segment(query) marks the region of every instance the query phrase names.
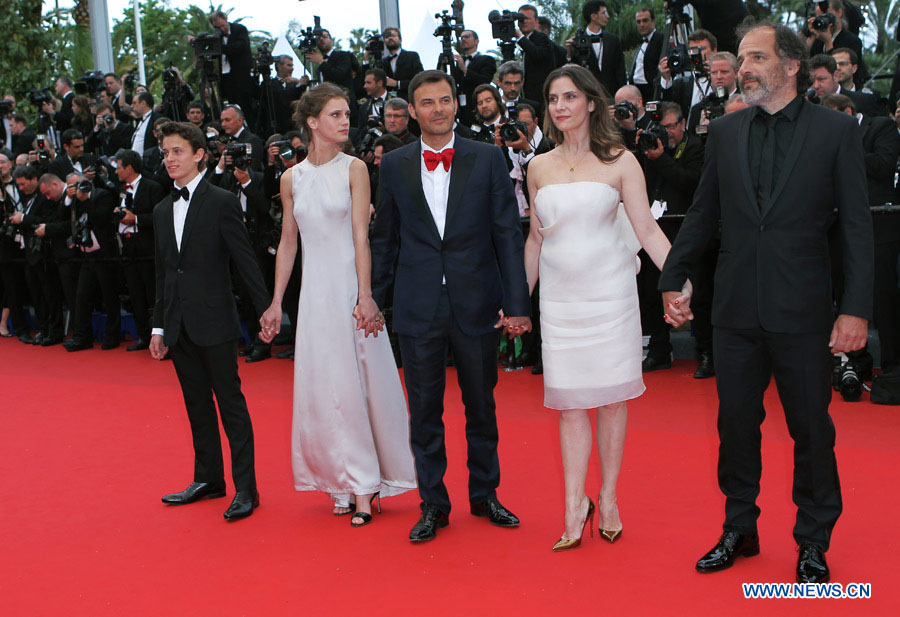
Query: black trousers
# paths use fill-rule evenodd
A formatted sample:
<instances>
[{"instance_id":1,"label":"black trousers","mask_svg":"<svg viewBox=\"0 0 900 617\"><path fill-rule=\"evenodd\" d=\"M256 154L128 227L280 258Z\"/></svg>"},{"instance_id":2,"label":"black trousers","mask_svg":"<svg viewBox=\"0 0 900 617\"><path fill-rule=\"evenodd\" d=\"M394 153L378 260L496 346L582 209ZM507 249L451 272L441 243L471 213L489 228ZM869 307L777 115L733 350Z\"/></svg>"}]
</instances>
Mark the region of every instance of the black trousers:
<instances>
[{"instance_id":1,"label":"black trousers","mask_svg":"<svg viewBox=\"0 0 900 617\"><path fill-rule=\"evenodd\" d=\"M881 347L881 368L885 370L895 370L900 364L900 290L898 290L898 275L897 268L900 251L900 240L875 244L874 289L874 324L877 330Z\"/></svg>"},{"instance_id":2,"label":"black trousers","mask_svg":"<svg viewBox=\"0 0 900 617\"><path fill-rule=\"evenodd\" d=\"M92 342L92 315L94 303L98 287L102 295L104 311L107 317L103 338L105 344L118 344L121 337L121 307L118 292L118 263L114 261L105 261L102 256L86 255L79 271L74 314L73 338L81 342Z\"/></svg>"},{"instance_id":3,"label":"black trousers","mask_svg":"<svg viewBox=\"0 0 900 617\"><path fill-rule=\"evenodd\" d=\"M496 332L473 337L462 332L452 315L446 288L443 288L436 315L426 335L418 337L399 335L411 421L411 439L421 499L448 514L452 506L443 479L447 465L444 434L443 406L448 348L453 354L466 415L467 462L469 473L468 489L470 502L478 503L494 497L501 477L497 450L498 434L493 393L498 378L496 357L498 338Z\"/></svg>"},{"instance_id":4,"label":"black trousers","mask_svg":"<svg viewBox=\"0 0 900 617\"><path fill-rule=\"evenodd\" d=\"M145 239L137 235L130 238L123 238L123 254L124 258L123 267L126 283L131 300L136 329L139 338L149 342L151 330L151 316L155 301L155 274L152 235ZM149 252L145 249L146 239L150 240Z\"/></svg>"},{"instance_id":5,"label":"black trousers","mask_svg":"<svg viewBox=\"0 0 900 617\"><path fill-rule=\"evenodd\" d=\"M801 334L772 333L759 329L730 329L716 327L714 331L714 355L719 401L718 429L720 440L718 471L719 486L726 498L724 529L756 534L756 522L760 512L755 500L760 492L761 458L761 425L765 417L763 397L773 375L794 446L793 500L798 509L793 534L798 543L813 542L828 550L833 527L842 511L842 500L834 450L835 429L827 409L831 399L831 360L827 345L829 333Z\"/></svg>"},{"instance_id":6,"label":"black trousers","mask_svg":"<svg viewBox=\"0 0 900 617\"><path fill-rule=\"evenodd\" d=\"M713 328L711 323L713 294L714 290L714 278L721 241L717 238L713 238L695 266L691 278L693 289L691 307L694 317L692 324L698 353L712 353Z\"/></svg>"},{"instance_id":7,"label":"black trousers","mask_svg":"<svg viewBox=\"0 0 900 617\"><path fill-rule=\"evenodd\" d=\"M56 264L48 259L44 259L34 264L26 264L25 274L33 307L37 318L37 329L44 336L50 338L62 338L63 334L62 303L59 277Z\"/></svg>"},{"instance_id":8,"label":"black trousers","mask_svg":"<svg viewBox=\"0 0 900 617\"><path fill-rule=\"evenodd\" d=\"M56 270L58 277L58 283L61 287L62 291L62 297L70 313L70 322L74 322L74 316L76 311L77 301L77 291L81 261L79 258L60 258L56 264Z\"/></svg>"},{"instance_id":9,"label":"black trousers","mask_svg":"<svg viewBox=\"0 0 900 617\"><path fill-rule=\"evenodd\" d=\"M640 271L637 275L637 283L642 329L643 333L650 336L648 348L648 355L660 360L668 359L672 352L672 346L670 342L670 331L671 327L663 318L664 313L661 294L657 289L660 275L660 271L649 256L643 249L638 252L641 263Z\"/></svg>"},{"instance_id":10,"label":"black trousers","mask_svg":"<svg viewBox=\"0 0 900 617\"><path fill-rule=\"evenodd\" d=\"M194 482L224 483L223 457L214 394L231 452L233 484L238 491L251 491L256 489L253 430L237 369L237 341L233 340L219 345L206 347L196 345L190 338L183 323L179 338L170 351L183 394L192 433L194 452Z\"/></svg>"},{"instance_id":11,"label":"black trousers","mask_svg":"<svg viewBox=\"0 0 900 617\"><path fill-rule=\"evenodd\" d=\"M2 290L2 306L9 309L12 326L9 330L15 334L28 334L29 328L23 309L26 293L25 277L23 263L9 261L0 265L0 279Z\"/></svg>"}]
</instances>

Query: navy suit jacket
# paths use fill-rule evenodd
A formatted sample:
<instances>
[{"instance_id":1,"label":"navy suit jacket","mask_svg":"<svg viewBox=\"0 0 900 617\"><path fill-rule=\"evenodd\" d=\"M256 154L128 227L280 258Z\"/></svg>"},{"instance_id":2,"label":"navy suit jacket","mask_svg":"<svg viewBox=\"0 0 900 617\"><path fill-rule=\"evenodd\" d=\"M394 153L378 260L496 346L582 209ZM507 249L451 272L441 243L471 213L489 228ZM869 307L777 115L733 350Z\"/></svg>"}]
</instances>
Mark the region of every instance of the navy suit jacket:
<instances>
[{"instance_id":1,"label":"navy suit jacket","mask_svg":"<svg viewBox=\"0 0 900 617\"><path fill-rule=\"evenodd\" d=\"M421 142L417 141L387 154L381 161L379 188L379 205L370 242L373 266L373 296L378 306L383 306L388 287L394 278L393 328L401 335L420 336L427 332L436 313L444 277L454 318L463 332L469 335L483 335L493 331L501 306L506 316L530 316L530 303L523 258L524 244L513 187L501 150L495 146L464 139L456 135L444 234L441 238L423 192L421 177Z\"/></svg>"}]
</instances>

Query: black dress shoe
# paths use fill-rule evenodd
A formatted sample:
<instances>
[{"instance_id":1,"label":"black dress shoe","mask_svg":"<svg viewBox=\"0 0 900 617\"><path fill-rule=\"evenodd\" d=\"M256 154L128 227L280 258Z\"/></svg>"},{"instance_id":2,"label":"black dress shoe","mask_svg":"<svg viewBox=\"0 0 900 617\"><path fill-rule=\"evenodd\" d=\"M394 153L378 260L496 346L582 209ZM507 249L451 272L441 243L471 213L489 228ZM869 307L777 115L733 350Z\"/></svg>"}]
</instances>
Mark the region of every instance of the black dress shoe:
<instances>
[{"instance_id":1,"label":"black dress shoe","mask_svg":"<svg viewBox=\"0 0 900 617\"><path fill-rule=\"evenodd\" d=\"M101 350L109 350L117 348L121 345L119 341L104 341L101 345Z\"/></svg>"},{"instance_id":2,"label":"black dress shoe","mask_svg":"<svg viewBox=\"0 0 900 617\"><path fill-rule=\"evenodd\" d=\"M470 503L470 508L471 514L481 517L488 517L491 524L503 527L517 527L520 523L519 519L511 512L504 507L496 498L491 498L481 503Z\"/></svg>"},{"instance_id":3,"label":"black dress shoe","mask_svg":"<svg viewBox=\"0 0 900 617\"><path fill-rule=\"evenodd\" d=\"M422 542L434 539L438 529L443 528L449 525L449 516L441 511L435 506L427 504L421 504L422 516L412 529L409 537L411 542Z\"/></svg>"},{"instance_id":4,"label":"black dress shoe","mask_svg":"<svg viewBox=\"0 0 900 617\"><path fill-rule=\"evenodd\" d=\"M250 516L255 508L259 507L259 493L255 491L237 491L231 504L224 514L224 518L229 521L238 520Z\"/></svg>"},{"instance_id":5,"label":"black dress shoe","mask_svg":"<svg viewBox=\"0 0 900 617\"><path fill-rule=\"evenodd\" d=\"M255 363L267 359L271 357L271 347L267 345L265 346L257 347L253 347L251 352L245 359L245 363Z\"/></svg>"},{"instance_id":6,"label":"black dress shoe","mask_svg":"<svg viewBox=\"0 0 900 617\"><path fill-rule=\"evenodd\" d=\"M692 378L697 379L705 379L715 376L715 372L712 354L707 352L700 353L700 363Z\"/></svg>"},{"instance_id":7,"label":"black dress shoe","mask_svg":"<svg viewBox=\"0 0 900 617\"><path fill-rule=\"evenodd\" d=\"M276 358L281 359L289 359L294 360L294 348L292 345L291 347L283 351L276 354Z\"/></svg>"},{"instance_id":8,"label":"black dress shoe","mask_svg":"<svg viewBox=\"0 0 900 617\"><path fill-rule=\"evenodd\" d=\"M224 497L226 493L224 482L216 483L192 482L185 490L179 493L168 494L162 497L162 502L171 505L186 505L205 498L210 499Z\"/></svg>"},{"instance_id":9,"label":"black dress shoe","mask_svg":"<svg viewBox=\"0 0 900 617\"><path fill-rule=\"evenodd\" d=\"M650 372L652 371L671 368L672 362L669 357L662 359L649 355L642 361L642 372Z\"/></svg>"},{"instance_id":10,"label":"black dress shoe","mask_svg":"<svg viewBox=\"0 0 900 617\"><path fill-rule=\"evenodd\" d=\"M238 351L238 356L240 357L244 357L248 356L252 353L253 349L253 347L249 345L248 346Z\"/></svg>"},{"instance_id":11,"label":"black dress shoe","mask_svg":"<svg viewBox=\"0 0 900 617\"><path fill-rule=\"evenodd\" d=\"M90 349L93 347L93 343L90 341L78 341L75 339L71 339L63 344L63 345L68 352L73 352Z\"/></svg>"},{"instance_id":12,"label":"black dress shoe","mask_svg":"<svg viewBox=\"0 0 900 617\"><path fill-rule=\"evenodd\" d=\"M542 358L538 358L532 367L531 372L534 375L539 375L543 374L543 369Z\"/></svg>"},{"instance_id":13,"label":"black dress shoe","mask_svg":"<svg viewBox=\"0 0 900 617\"><path fill-rule=\"evenodd\" d=\"M128 353L129 352L144 350L149 349L149 342L142 338L139 339L133 344L125 348Z\"/></svg>"},{"instance_id":14,"label":"black dress shoe","mask_svg":"<svg viewBox=\"0 0 900 617\"><path fill-rule=\"evenodd\" d=\"M34 344L34 338L33 338L27 333L23 333L18 336L18 340L23 343L26 344Z\"/></svg>"},{"instance_id":15,"label":"black dress shoe","mask_svg":"<svg viewBox=\"0 0 900 617\"><path fill-rule=\"evenodd\" d=\"M830 572L825 557L824 552L818 545L811 543L804 543L799 548L799 554L796 573L798 583L827 583L830 579Z\"/></svg>"},{"instance_id":16,"label":"black dress shoe","mask_svg":"<svg viewBox=\"0 0 900 617\"><path fill-rule=\"evenodd\" d=\"M63 341L62 337L55 337L45 336L41 338L40 343L34 343L45 347L54 345L59 344Z\"/></svg>"},{"instance_id":17,"label":"black dress shoe","mask_svg":"<svg viewBox=\"0 0 900 617\"><path fill-rule=\"evenodd\" d=\"M43 333L39 332L31 339L31 344L36 345L40 345L42 342L44 338Z\"/></svg>"},{"instance_id":18,"label":"black dress shoe","mask_svg":"<svg viewBox=\"0 0 900 617\"><path fill-rule=\"evenodd\" d=\"M746 535L729 529L723 533L718 543L697 562L696 569L700 572L711 572L723 570L731 567L737 556L751 557L760 553L758 534Z\"/></svg>"}]
</instances>

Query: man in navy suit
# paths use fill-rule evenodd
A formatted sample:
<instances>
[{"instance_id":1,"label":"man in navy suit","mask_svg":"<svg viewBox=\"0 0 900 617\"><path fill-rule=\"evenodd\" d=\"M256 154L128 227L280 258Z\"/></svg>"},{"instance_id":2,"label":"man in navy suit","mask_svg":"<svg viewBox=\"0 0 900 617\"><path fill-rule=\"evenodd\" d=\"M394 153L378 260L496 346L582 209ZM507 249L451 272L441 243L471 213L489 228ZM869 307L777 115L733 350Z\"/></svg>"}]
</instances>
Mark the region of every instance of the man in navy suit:
<instances>
[{"instance_id":1,"label":"man in navy suit","mask_svg":"<svg viewBox=\"0 0 900 617\"><path fill-rule=\"evenodd\" d=\"M411 417L411 437L422 504L422 516L409 535L413 543L433 539L438 529L447 525L451 505L443 479L447 464L444 445L443 406L447 349L453 353L465 408L471 513L502 527L516 527L520 521L497 501L496 490L499 484L498 437L493 389L497 381L497 329L501 327L512 336L530 330L530 305L523 258L523 240L513 188L501 149L455 136L453 128L457 105L455 81L441 71L425 71L410 82L410 112L420 123L422 139L387 154L381 162L379 207L371 240L374 300L384 307L386 292L396 271L393 326L399 336Z\"/></svg>"}]
</instances>

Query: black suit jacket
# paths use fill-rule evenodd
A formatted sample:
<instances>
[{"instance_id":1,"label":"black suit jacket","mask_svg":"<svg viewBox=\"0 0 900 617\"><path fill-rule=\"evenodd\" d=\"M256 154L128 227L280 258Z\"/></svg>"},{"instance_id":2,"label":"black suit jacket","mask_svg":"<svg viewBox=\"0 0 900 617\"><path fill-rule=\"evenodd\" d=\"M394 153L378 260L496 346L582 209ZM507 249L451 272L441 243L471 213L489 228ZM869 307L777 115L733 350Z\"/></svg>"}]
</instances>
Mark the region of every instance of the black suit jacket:
<instances>
[{"instance_id":1,"label":"black suit jacket","mask_svg":"<svg viewBox=\"0 0 900 617\"><path fill-rule=\"evenodd\" d=\"M495 59L488 55L478 54L470 59L465 75L455 63L452 67L452 75L457 85L457 93L460 99L464 97L465 105L463 105L461 100L457 115L460 122L470 125L474 118L475 108L474 91L477 86L492 81L497 68Z\"/></svg>"},{"instance_id":2,"label":"black suit jacket","mask_svg":"<svg viewBox=\"0 0 900 617\"><path fill-rule=\"evenodd\" d=\"M115 236L116 231L115 224L112 214L118 203L116 197L113 193L102 189L94 188L89 198L83 202L76 200L74 201L76 219L84 213L87 213L87 222L99 245L99 250L88 253L92 258L107 257L114 257L118 255L118 247Z\"/></svg>"},{"instance_id":3,"label":"black suit jacket","mask_svg":"<svg viewBox=\"0 0 900 617\"><path fill-rule=\"evenodd\" d=\"M662 56L665 39L664 34L655 29L650 38L643 60L643 66L644 76L648 85L653 87L659 72L658 66ZM630 83L634 83L634 74L636 65L637 53L632 66L630 78Z\"/></svg>"},{"instance_id":4,"label":"black suit jacket","mask_svg":"<svg viewBox=\"0 0 900 617\"><path fill-rule=\"evenodd\" d=\"M857 112L861 113L865 116L873 117L882 116L889 116L886 110L877 96L866 92L858 91L849 91L841 86L838 93L848 97L853 101Z\"/></svg>"},{"instance_id":5,"label":"black suit jacket","mask_svg":"<svg viewBox=\"0 0 900 617\"><path fill-rule=\"evenodd\" d=\"M31 128L26 128L19 136L13 136L13 155L17 156L20 154L27 153L33 149L33 145L36 138L35 132Z\"/></svg>"},{"instance_id":6,"label":"black suit jacket","mask_svg":"<svg viewBox=\"0 0 900 617\"><path fill-rule=\"evenodd\" d=\"M118 122L112 130L90 131L86 134L85 149L95 154L103 156L113 156L119 149L130 149L132 144L132 137L134 130L132 126L122 122Z\"/></svg>"},{"instance_id":7,"label":"black suit jacket","mask_svg":"<svg viewBox=\"0 0 900 617\"><path fill-rule=\"evenodd\" d=\"M74 117L74 112L72 106L74 96L74 92L71 91L62 98L60 110L54 113L53 120L57 130L60 134L67 129L72 128L72 124Z\"/></svg>"},{"instance_id":8,"label":"black suit jacket","mask_svg":"<svg viewBox=\"0 0 900 617\"><path fill-rule=\"evenodd\" d=\"M523 261L523 239L513 186L500 148L465 139L456 135L455 139L444 235L440 236L423 192L421 177L421 142L416 142L384 155L380 170L378 211L370 241L373 267L373 296L378 306L384 306L387 291L394 277L393 326L400 335L418 336L425 334L437 309L444 276L455 320L467 335L483 335L493 331L501 306L507 316L530 315L530 303Z\"/></svg>"},{"instance_id":9,"label":"black suit jacket","mask_svg":"<svg viewBox=\"0 0 900 617\"><path fill-rule=\"evenodd\" d=\"M648 194L650 201L657 199L667 202L667 214L685 214L689 208L701 176L704 156L704 148L700 138L689 134L684 150L676 160L677 150L669 150L667 146L660 158L652 160L643 155L639 157L644 168Z\"/></svg>"},{"instance_id":10,"label":"black suit jacket","mask_svg":"<svg viewBox=\"0 0 900 617\"><path fill-rule=\"evenodd\" d=\"M548 36L541 31L535 30L527 37L523 37L518 40L518 45L522 49L525 74L523 92L524 97L534 100L543 100L542 88L547 76L556 68L556 53L552 42Z\"/></svg>"},{"instance_id":11,"label":"black suit jacket","mask_svg":"<svg viewBox=\"0 0 900 617\"><path fill-rule=\"evenodd\" d=\"M54 174L64 182L66 181L66 177L75 171L75 170L68 156L62 151L49 165L48 171ZM96 164L96 157L90 154L83 154L79 161L83 170Z\"/></svg>"},{"instance_id":12,"label":"black suit jacket","mask_svg":"<svg viewBox=\"0 0 900 617\"><path fill-rule=\"evenodd\" d=\"M254 307L260 315L268 308L270 300L242 219L240 205L236 196L202 179L191 197L184 228L180 251L175 238L172 196L168 195L159 203L154 212L156 258L156 303L153 313L153 328L164 328L164 344L170 347L175 344L183 326L194 343L200 346L213 346L240 338L241 332L237 309L233 294L230 267L231 262L244 281Z\"/></svg>"},{"instance_id":13,"label":"black suit jacket","mask_svg":"<svg viewBox=\"0 0 900 617\"><path fill-rule=\"evenodd\" d=\"M855 118L803 101L790 147L768 203L758 204L751 176L748 155L750 123L757 111L755 107L729 114L710 123L704 169L695 198L666 261L659 283L659 291L679 291L695 262L707 245L721 219L722 238L715 278L712 323L718 327L746 329L761 327L770 332L793 333L827 333L833 324L831 274L827 233L837 208L845 277L840 313L871 319L873 291L873 245L872 222L868 207L862 139Z\"/></svg>"},{"instance_id":14,"label":"black suit jacket","mask_svg":"<svg viewBox=\"0 0 900 617\"><path fill-rule=\"evenodd\" d=\"M409 83L413 77L424 70L421 60L417 52L401 49L396 60L396 70L392 69L389 58L384 58L384 69L387 76L398 81L397 91L397 95L409 102L408 91Z\"/></svg>"},{"instance_id":15,"label":"black suit jacket","mask_svg":"<svg viewBox=\"0 0 900 617\"><path fill-rule=\"evenodd\" d=\"M603 56L602 71L598 65L598 60L592 45L590 51L590 70L607 91L610 99L614 97L617 90L626 83L626 76L623 52L620 41L616 35L608 31L603 33L601 52Z\"/></svg>"},{"instance_id":16,"label":"black suit jacket","mask_svg":"<svg viewBox=\"0 0 900 617\"><path fill-rule=\"evenodd\" d=\"M151 178L142 174L141 179L132 200L132 206L131 210L136 216L139 235L147 234L151 239L153 236L153 210L158 203L163 200L166 195L166 189L161 185Z\"/></svg>"},{"instance_id":17,"label":"black suit jacket","mask_svg":"<svg viewBox=\"0 0 900 617\"><path fill-rule=\"evenodd\" d=\"M227 58L232 74L239 79L245 79L249 82L250 71L253 60L252 57L249 34L246 27L238 23L229 22L230 33L228 36L228 42L223 45L223 53Z\"/></svg>"},{"instance_id":18,"label":"black suit jacket","mask_svg":"<svg viewBox=\"0 0 900 617\"><path fill-rule=\"evenodd\" d=\"M869 199L870 205L880 205L894 202L894 176L900 151L900 134L893 119L881 117L867 117L863 116L861 127Z\"/></svg>"}]
</instances>

